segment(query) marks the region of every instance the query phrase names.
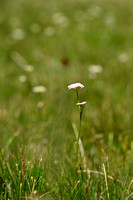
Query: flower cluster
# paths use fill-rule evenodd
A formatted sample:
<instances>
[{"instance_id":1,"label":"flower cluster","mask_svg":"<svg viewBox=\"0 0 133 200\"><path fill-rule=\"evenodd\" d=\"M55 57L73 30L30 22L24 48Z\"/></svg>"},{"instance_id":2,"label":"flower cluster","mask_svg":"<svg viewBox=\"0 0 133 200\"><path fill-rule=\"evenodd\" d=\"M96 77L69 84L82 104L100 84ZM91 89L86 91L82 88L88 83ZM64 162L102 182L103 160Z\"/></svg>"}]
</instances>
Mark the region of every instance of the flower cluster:
<instances>
[{"instance_id":1,"label":"flower cluster","mask_svg":"<svg viewBox=\"0 0 133 200\"><path fill-rule=\"evenodd\" d=\"M80 83L75 83L73 84L72 84L68 86L68 90L75 89L76 89L76 90L78 93L77 89L80 88L84 88L84 85ZM85 101L80 103L78 98L78 94L77 97L78 103L75 105L79 106L83 106L88 102Z\"/></svg>"},{"instance_id":2,"label":"flower cluster","mask_svg":"<svg viewBox=\"0 0 133 200\"><path fill-rule=\"evenodd\" d=\"M78 106L82 106L86 104L88 102L85 101L81 103L77 103L76 105Z\"/></svg>"},{"instance_id":3,"label":"flower cluster","mask_svg":"<svg viewBox=\"0 0 133 200\"><path fill-rule=\"evenodd\" d=\"M68 90L80 88L85 88L83 87L85 86L80 83L75 83L73 84L72 84L68 86Z\"/></svg>"},{"instance_id":4,"label":"flower cluster","mask_svg":"<svg viewBox=\"0 0 133 200\"><path fill-rule=\"evenodd\" d=\"M47 88L41 85L39 85L32 88L32 90L33 93L42 93L46 92L47 89L45 89Z\"/></svg>"}]
</instances>

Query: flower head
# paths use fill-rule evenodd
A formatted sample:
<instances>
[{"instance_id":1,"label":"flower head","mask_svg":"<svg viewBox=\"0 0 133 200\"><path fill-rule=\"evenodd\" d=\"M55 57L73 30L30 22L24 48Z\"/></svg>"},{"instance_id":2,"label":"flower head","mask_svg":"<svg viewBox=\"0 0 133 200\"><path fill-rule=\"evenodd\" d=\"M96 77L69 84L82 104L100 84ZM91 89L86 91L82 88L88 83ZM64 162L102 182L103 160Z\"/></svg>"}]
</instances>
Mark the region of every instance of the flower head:
<instances>
[{"instance_id":1,"label":"flower head","mask_svg":"<svg viewBox=\"0 0 133 200\"><path fill-rule=\"evenodd\" d=\"M25 75L21 75L20 77L19 75L19 81L22 82L26 82L27 78Z\"/></svg>"},{"instance_id":2,"label":"flower head","mask_svg":"<svg viewBox=\"0 0 133 200\"><path fill-rule=\"evenodd\" d=\"M95 74L100 73L104 70L103 69L101 65L90 65L88 69L90 73Z\"/></svg>"},{"instance_id":3,"label":"flower head","mask_svg":"<svg viewBox=\"0 0 133 200\"><path fill-rule=\"evenodd\" d=\"M24 71L29 72L30 72L34 71L34 67L31 65L27 65L27 64L23 66Z\"/></svg>"},{"instance_id":4,"label":"flower head","mask_svg":"<svg viewBox=\"0 0 133 200\"><path fill-rule=\"evenodd\" d=\"M72 84L68 86L68 90L79 88L85 88L83 87L85 86L80 83L75 83L73 84Z\"/></svg>"},{"instance_id":5,"label":"flower head","mask_svg":"<svg viewBox=\"0 0 133 200\"><path fill-rule=\"evenodd\" d=\"M85 101L83 102L75 104L78 106L82 106L86 104L88 102Z\"/></svg>"},{"instance_id":6,"label":"flower head","mask_svg":"<svg viewBox=\"0 0 133 200\"><path fill-rule=\"evenodd\" d=\"M120 62L125 63L123 62L127 62L129 58L128 55L129 54L123 53L121 54L120 54L118 58Z\"/></svg>"},{"instance_id":7,"label":"flower head","mask_svg":"<svg viewBox=\"0 0 133 200\"><path fill-rule=\"evenodd\" d=\"M32 92L37 93L42 93L46 92L47 89L45 89L47 88L41 85L37 86L36 86L32 88Z\"/></svg>"}]
</instances>

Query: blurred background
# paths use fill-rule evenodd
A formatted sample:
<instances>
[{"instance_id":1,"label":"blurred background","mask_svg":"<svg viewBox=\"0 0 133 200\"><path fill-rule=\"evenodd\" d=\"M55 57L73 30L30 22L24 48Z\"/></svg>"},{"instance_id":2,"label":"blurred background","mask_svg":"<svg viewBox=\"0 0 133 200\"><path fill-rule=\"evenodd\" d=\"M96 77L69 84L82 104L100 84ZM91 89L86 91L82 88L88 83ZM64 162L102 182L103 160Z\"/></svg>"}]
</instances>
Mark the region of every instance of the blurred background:
<instances>
[{"instance_id":1,"label":"blurred background","mask_svg":"<svg viewBox=\"0 0 133 200\"><path fill-rule=\"evenodd\" d=\"M101 160L109 160L110 164L117 173L131 167L133 147L132 137L133 127L132 123L133 119L133 57L133 1L127 0L111 1L105 0L51 0L47 1L41 0L21 0L17 1L1 0L0 3L0 139L0 148L10 152L16 153L16 149L27 146L29 152L35 153L34 155L55 150L55 158L59 153L59 156L73 155L73 144L75 140L74 132L72 126L74 122L78 128L79 113L78 109L75 105L76 101L76 96L74 91L68 91L67 86L72 83L81 82L86 87L80 91L80 101L86 100L87 104L84 110L83 125L81 137L84 145L87 158L90 167L97 167ZM125 168L125 163L129 164Z\"/></svg>"}]
</instances>

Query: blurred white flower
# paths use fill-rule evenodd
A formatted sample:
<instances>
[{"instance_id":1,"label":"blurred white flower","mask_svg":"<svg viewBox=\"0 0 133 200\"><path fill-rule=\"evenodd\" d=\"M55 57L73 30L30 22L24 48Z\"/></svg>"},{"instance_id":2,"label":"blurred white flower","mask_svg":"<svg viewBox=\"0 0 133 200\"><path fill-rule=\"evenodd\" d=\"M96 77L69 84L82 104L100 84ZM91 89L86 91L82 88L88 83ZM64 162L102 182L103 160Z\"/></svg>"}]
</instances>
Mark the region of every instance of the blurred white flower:
<instances>
[{"instance_id":1,"label":"blurred white flower","mask_svg":"<svg viewBox=\"0 0 133 200\"><path fill-rule=\"evenodd\" d=\"M19 81L22 82L26 82L27 78L25 75L21 75L20 77L19 75Z\"/></svg>"},{"instance_id":2,"label":"blurred white flower","mask_svg":"<svg viewBox=\"0 0 133 200\"><path fill-rule=\"evenodd\" d=\"M20 28L15 28L14 30L13 28L11 35L14 40L20 40L24 39L25 35L26 35L24 30Z\"/></svg>"},{"instance_id":3,"label":"blurred white flower","mask_svg":"<svg viewBox=\"0 0 133 200\"><path fill-rule=\"evenodd\" d=\"M32 88L32 92L37 93L42 93L46 92L47 89L45 89L47 88L41 85L37 86L36 86Z\"/></svg>"},{"instance_id":4,"label":"blurred white flower","mask_svg":"<svg viewBox=\"0 0 133 200\"><path fill-rule=\"evenodd\" d=\"M30 72L34 71L34 67L31 65L24 65L23 68L26 72Z\"/></svg>"},{"instance_id":5,"label":"blurred white flower","mask_svg":"<svg viewBox=\"0 0 133 200\"><path fill-rule=\"evenodd\" d=\"M123 62L127 62L129 58L127 54L125 53L121 53L123 54L120 54L118 58L120 62L125 63Z\"/></svg>"},{"instance_id":6,"label":"blurred white flower","mask_svg":"<svg viewBox=\"0 0 133 200\"><path fill-rule=\"evenodd\" d=\"M46 27L44 30L44 34L47 36L51 36L55 34L55 29L52 27Z\"/></svg>"},{"instance_id":7,"label":"blurred white flower","mask_svg":"<svg viewBox=\"0 0 133 200\"><path fill-rule=\"evenodd\" d=\"M89 72L93 74L101 73L103 70L102 66L100 65L90 65L88 69Z\"/></svg>"},{"instance_id":8,"label":"blurred white flower","mask_svg":"<svg viewBox=\"0 0 133 200\"><path fill-rule=\"evenodd\" d=\"M88 102L85 101L83 102L75 104L78 106L82 106L86 104Z\"/></svg>"},{"instance_id":9,"label":"blurred white flower","mask_svg":"<svg viewBox=\"0 0 133 200\"><path fill-rule=\"evenodd\" d=\"M93 17L99 17L100 16L102 12L102 8L96 5L91 5L89 9L88 10L89 14Z\"/></svg>"},{"instance_id":10,"label":"blurred white flower","mask_svg":"<svg viewBox=\"0 0 133 200\"><path fill-rule=\"evenodd\" d=\"M112 13L110 13L106 16L105 21L105 25L109 27L110 28L114 27L115 23L115 18Z\"/></svg>"},{"instance_id":11,"label":"blurred white flower","mask_svg":"<svg viewBox=\"0 0 133 200\"><path fill-rule=\"evenodd\" d=\"M44 105L45 104L41 101L37 103L37 107L40 108L42 108Z\"/></svg>"},{"instance_id":12,"label":"blurred white flower","mask_svg":"<svg viewBox=\"0 0 133 200\"><path fill-rule=\"evenodd\" d=\"M62 26L63 27L67 27L69 23L69 19L61 13L54 13L52 17L52 20L54 24L58 24Z\"/></svg>"},{"instance_id":13,"label":"blurred white flower","mask_svg":"<svg viewBox=\"0 0 133 200\"><path fill-rule=\"evenodd\" d=\"M75 83L73 84L72 84L68 86L68 90L79 88L85 88L83 87L85 86L80 83Z\"/></svg>"}]
</instances>

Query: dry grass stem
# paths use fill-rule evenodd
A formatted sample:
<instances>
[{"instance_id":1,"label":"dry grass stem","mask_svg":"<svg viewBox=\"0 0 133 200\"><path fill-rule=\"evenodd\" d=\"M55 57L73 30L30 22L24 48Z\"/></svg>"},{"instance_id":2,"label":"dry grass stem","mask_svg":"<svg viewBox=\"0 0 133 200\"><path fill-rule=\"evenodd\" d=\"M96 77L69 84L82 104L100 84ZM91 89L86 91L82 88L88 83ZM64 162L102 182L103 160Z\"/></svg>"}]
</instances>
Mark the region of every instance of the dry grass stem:
<instances>
[{"instance_id":1,"label":"dry grass stem","mask_svg":"<svg viewBox=\"0 0 133 200\"><path fill-rule=\"evenodd\" d=\"M109 199L108 184L107 181L107 175L104 163L103 164L103 168L105 179L106 187L108 199Z\"/></svg>"},{"instance_id":2,"label":"dry grass stem","mask_svg":"<svg viewBox=\"0 0 133 200\"><path fill-rule=\"evenodd\" d=\"M79 138L79 144L78 142L80 152L81 154L81 156L83 164L83 168L86 169L87 168L87 164L84 150L83 145L81 138ZM76 126L74 122L72 125L75 135L77 141L78 138L78 131Z\"/></svg>"},{"instance_id":3,"label":"dry grass stem","mask_svg":"<svg viewBox=\"0 0 133 200\"><path fill-rule=\"evenodd\" d=\"M24 180L25 172L25 163L23 154L21 148L20 149L20 153L22 165L22 177Z\"/></svg>"}]
</instances>

